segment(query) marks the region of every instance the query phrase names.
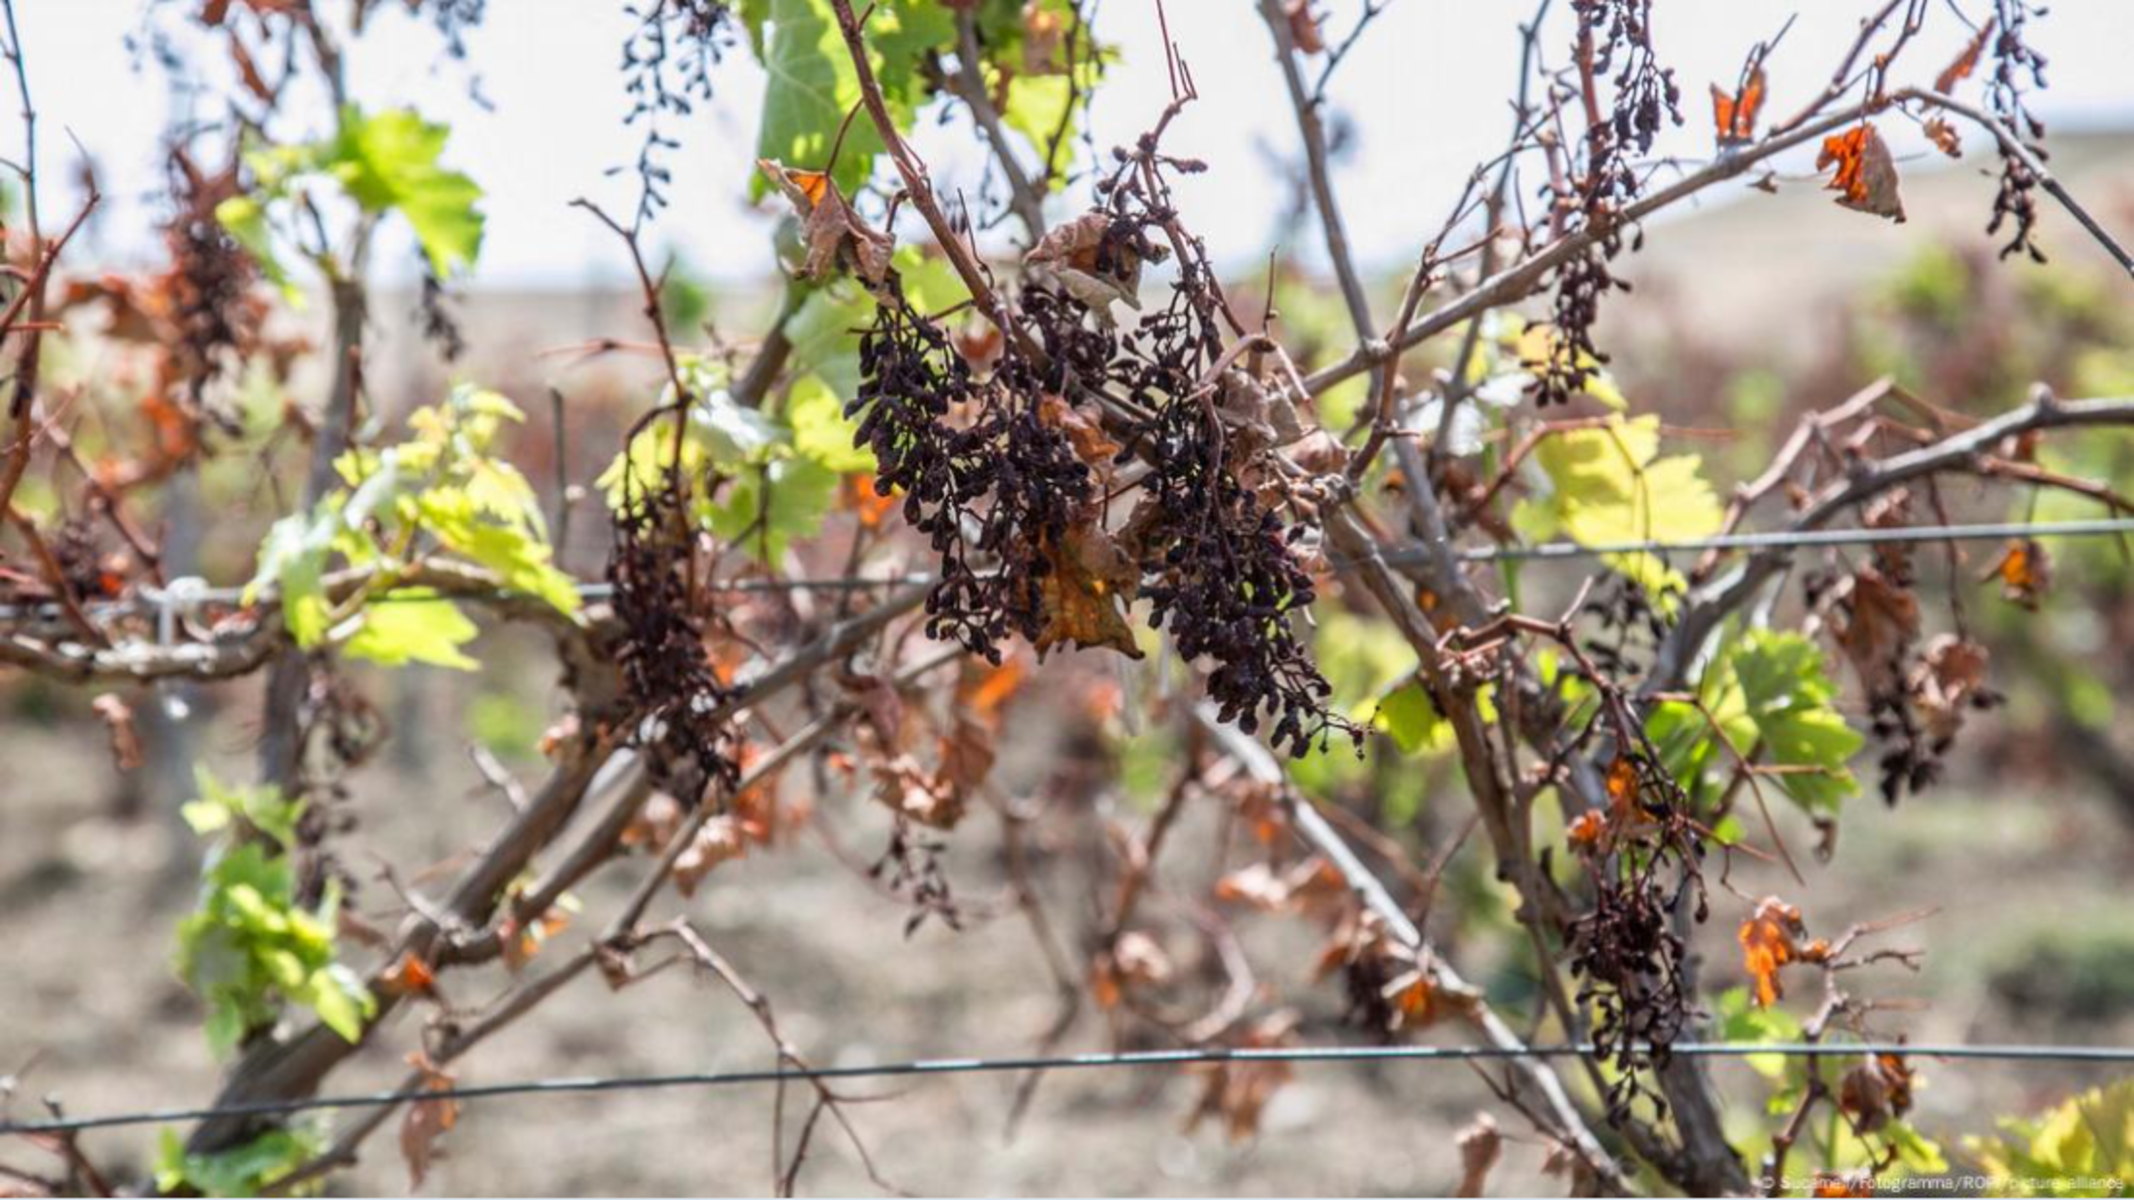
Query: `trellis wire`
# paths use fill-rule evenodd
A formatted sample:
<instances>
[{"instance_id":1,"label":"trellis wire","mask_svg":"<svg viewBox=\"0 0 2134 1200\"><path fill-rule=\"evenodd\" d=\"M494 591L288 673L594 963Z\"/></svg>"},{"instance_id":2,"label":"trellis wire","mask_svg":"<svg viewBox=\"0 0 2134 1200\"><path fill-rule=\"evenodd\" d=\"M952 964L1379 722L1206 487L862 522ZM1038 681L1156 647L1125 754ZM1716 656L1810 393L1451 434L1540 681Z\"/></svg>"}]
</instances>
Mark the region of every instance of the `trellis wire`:
<instances>
[{"instance_id":1,"label":"trellis wire","mask_svg":"<svg viewBox=\"0 0 2134 1200\"><path fill-rule=\"evenodd\" d=\"M1559 542L1454 548L1454 557L1466 562L1569 560L1623 554L1832 547L1875 544L2027 538L2069 538L2134 534L2134 517L2024 522L1963 523L1870 529L1853 528L1739 533L1670 541L1656 539L1598 543ZM934 577L923 572L890 575L784 579L761 578L714 581L702 585L705 591L728 593L787 591L859 591L929 584ZM144 607L159 613L209 604L241 604L244 588L186 587L171 586L133 600L90 606L94 612L131 611ZM401 592L372 597L371 603L424 603L466 598L463 593L426 592L419 584ZM60 615L55 604L0 606L0 621L17 620L32 613L48 618ZM1395 564L1422 561L1428 552L1418 546L1387 550L1384 560ZM613 591L607 583L580 583L579 595L586 600L606 600Z\"/></svg>"},{"instance_id":2,"label":"trellis wire","mask_svg":"<svg viewBox=\"0 0 2134 1200\"><path fill-rule=\"evenodd\" d=\"M1601 1050L1588 1042L1514 1048L1495 1046L1345 1046L1190 1049L1047 1056L930 1059L885 1064L656 1075L551 1078L490 1084L355 1093L208 1107L155 1109L109 1115L26 1121L0 1121L0 1135L63 1134L113 1127L288 1114L305 1111L379 1107L411 1102L687 1088L707 1088L817 1080L842 1080L1054 1070L1227 1064L1398 1061L1440 1062L1593 1056ZM1760 1055L1812 1058L1892 1054L1916 1058L2081 1063L2134 1063L2134 1047L2057 1045L1917 1044L1897 1042L1805 1043L1678 1042L1671 1047L1671 1054L1705 1058L1744 1058Z\"/></svg>"}]
</instances>

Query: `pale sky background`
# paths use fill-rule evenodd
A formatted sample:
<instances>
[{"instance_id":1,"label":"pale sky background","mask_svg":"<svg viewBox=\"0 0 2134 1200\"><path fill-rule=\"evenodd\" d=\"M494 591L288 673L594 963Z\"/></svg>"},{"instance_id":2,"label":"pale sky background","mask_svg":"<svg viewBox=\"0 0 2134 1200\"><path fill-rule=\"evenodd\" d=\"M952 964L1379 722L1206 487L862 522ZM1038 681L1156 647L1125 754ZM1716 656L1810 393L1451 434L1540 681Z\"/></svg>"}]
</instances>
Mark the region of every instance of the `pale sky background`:
<instances>
[{"instance_id":1,"label":"pale sky background","mask_svg":"<svg viewBox=\"0 0 2134 1200\"><path fill-rule=\"evenodd\" d=\"M449 60L433 30L387 4L350 55L350 85L367 107L409 105L455 129L445 160L486 188L487 237L472 286L566 286L621 279L626 268L612 237L567 203L585 194L626 215L635 202L635 175L606 173L635 159L638 131L621 126L627 102L617 64L628 23L617 0L489 0L489 18L471 34L469 62ZM1473 165L1498 151L1507 133L1519 22L1531 15L1531 0L1394 0L1337 76L1332 99L1352 128L1339 177L1359 254L1378 267L1408 259L1443 217ZM128 51L127 38L143 29L144 0L15 0L39 112L50 209L68 206L74 135L93 157L109 203L85 249L109 262L139 261L155 252L161 178L160 135L172 106L162 69ZM1295 156L1298 137L1254 0L1169 0L1169 21L1203 96L1174 125L1166 149L1210 161L1213 172L1181 182L1182 209L1222 263L1242 264L1263 255L1290 197L1269 155ZM1799 16L1770 65L1774 88L1766 116L1789 114L1822 84L1854 32L1865 0L1660 0L1655 22L1660 53L1682 82L1688 123L1661 147L1692 159L1712 153L1707 83L1734 80L1747 47ZM717 100L680 126L672 202L651 236L714 278L762 280L773 267L766 209L750 209L746 191L764 76L742 45L717 70ZM2035 108L2058 130L2134 126L2134 0L2058 0L2031 39L2052 64ZM1097 31L1124 54L1093 114L1098 146L1130 141L1169 99L1153 0L1102 0ZM980 157L968 124L930 125L915 139L943 185L976 188ZM1906 79L1927 83L1963 42L1963 28L1937 2L1928 35L1908 53ZM412 274L412 245L398 230L379 250L379 273L389 279ZM0 105L0 148L13 157L21 146L11 79ZM1358 0L1327 0L1328 26L1338 37ZM1900 157L1926 157L1916 136L1888 129ZM220 46L203 55L218 85L229 75ZM1565 29L1569 5L1558 0L1551 22ZM162 26L182 29L177 10L162 12ZM1318 255L1315 226L1298 249ZM1813 154L1784 164L1805 175Z\"/></svg>"}]
</instances>

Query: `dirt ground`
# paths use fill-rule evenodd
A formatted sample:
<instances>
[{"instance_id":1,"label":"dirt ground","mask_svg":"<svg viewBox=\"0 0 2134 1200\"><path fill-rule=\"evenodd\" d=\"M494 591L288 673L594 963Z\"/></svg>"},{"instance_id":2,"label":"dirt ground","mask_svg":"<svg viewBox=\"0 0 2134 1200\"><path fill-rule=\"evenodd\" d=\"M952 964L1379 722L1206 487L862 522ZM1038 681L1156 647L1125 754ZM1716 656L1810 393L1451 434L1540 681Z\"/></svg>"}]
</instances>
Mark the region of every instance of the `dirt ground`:
<instances>
[{"instance_id":1,"label":"dirt ground","mask_svg":"<svg viewBox=\"0 0 2134 1200\"><path fill-rule=\"evenodd\" d=\"M942 1194L1446 1194L1459 1177L1453 1133L1493 1101L1463 1065L1302 1066L1271 1103L1258 1138L1233 1144L1216 1122L1185 1128L1200 1081L1179 1069L1068 1073L1045 1080L1017 1136L1005 1136L1015 1078L970 1076L849 1087L882 1100L848 1109L883 1178L903 1190ZM21 1076L9 1111L27 1115L49 1094L77 1114L206 1101L214 1074L195 1005L170 972L171 935L189 890L161 869L169 822L107 815L117 780L101 745L74 726L44 729L11 719L0 777L0 1070ZM1940 908L1905 936L1936 948L1923 974L1884 973L1876 993L1921 1005L1900 1019L1916 1041L2125 1041L2134 1031L2134 998L2105 990L2084 1008L2054 989L2011 987L2028 970L2088 972L2087 958L2038 964L2030 949L2054 930L2125 927L2123 883L2134 868L2134 832L2083 795L1942 790L1891 814L1865 797L1849 812L1836 865L1810 869L1809 924ZM811 837L778 852L723 866L685 908L735 966L771 997L787 1036L816 1062L841 1064L1031 1052L1059 1003L1027 927L1012 913L952 931L933 921L906 939L904 910ZM772 1185L772 1093L764 1088L497 1099L468 1106L423 1190L435 1194L720 1194L769 1192ZM771 1055L747 1013L716 981L674 969L613 995L591 974L462 1062L461 1081L761 1068ZM376 768L351 803L361 823L351 843L410 861L446 862L498 819L503 801L450 752L436 760ZM2106 1078L2096 1069L1921 1063L1920 1127L1950 1138ZM1261 981L1302 1008L1310 1041L1344 1041L1335 986L1310 981L1310 931L1276 929L1250 946ZM979 915L1001 884L994 826L974 823L959 833L946 866ZM421 1018L404 1013L332 1083L336 1092L393 1085ZM804 1193L868 1194L872 1184L848 1143L824 1127L800 1183ZM334 1191L397 1194L409 1188L389 1127ZM872 857L881 834L872 807L832 798L820 815L861 856ZM1494 1181L1499 1192L1562 1190L1540 1174L1541 1147L1515 1138ZM83 1144L100 1161L141 1166L153 1156L154 1129L93 1133ZM244 769L243 717L225 713L205 739L234 775ZM583 891L589 927L621 896L634 872L626 867ZM1738 978L1729 922L1716 918L1705 945L1720 983ZM503 973L448 980L453 1003L474 1006L507 986ZM1720 1065L1720 1082L1743 1106L1759 1103L1760 1083L1739 1065ZM1102 1021L1086 1014L1067 1048L1108 1048ZM395 905L383 884L365 883L358 900L372 913ZM36 1151L0 1145L0 1162L42 1168ZM1781 882L1746 869L1733 882L1754 895ZM1072 896L1054 898L1069 937L1079 916ZM798 1095L788 1099L786 1137L806 1112ZM350 864L360 880L377 870L359 849Z\"/></svg>"}]
</instances>

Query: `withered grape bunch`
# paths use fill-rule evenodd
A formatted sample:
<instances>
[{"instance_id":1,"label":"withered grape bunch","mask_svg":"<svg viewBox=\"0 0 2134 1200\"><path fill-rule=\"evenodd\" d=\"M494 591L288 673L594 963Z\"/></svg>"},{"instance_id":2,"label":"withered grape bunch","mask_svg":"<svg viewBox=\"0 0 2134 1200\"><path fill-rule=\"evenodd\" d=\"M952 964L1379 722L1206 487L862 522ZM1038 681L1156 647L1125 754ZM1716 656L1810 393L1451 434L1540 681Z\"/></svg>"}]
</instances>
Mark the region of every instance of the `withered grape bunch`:
<instances>
[{"instance_id":1,"label":"withered grape bunch","mask_svg":"<svg viewBox=\"0 0 2134 1200\"><path fill-rule=\"evenodd\" d=\"M928 538L941 563L927 603L928 632L998 662L1010 634L1046 646L1064 596L1084 582L1060 578L1064 562L1081 571L1095 543L1108 564L1098 587L1118 586L1120 604L1147 597L1153 626L1169 631L1183 657L1211 663L1206 686L1223 719L1253 733L1269 718L1274 746L1301 756L1337 729L1360 741L1360 730L1325 708L1330 689L1292 626L1292 616L1315 599L1314 582L1294 548L1305 527L1288 524L1247 480L1251 462L1223 429L1201 380L1220 352L1204 268L1182 270L1170 304L1122 334L1104 311L1107 288L1127 296L1143 262L1164 256L1149 229L1174 217L1130 187L1112 187L1105 206L1045 247L1055 269L1028 282L1018 297L1019 323L983 374L935 321L911 308L892 275L861 345L862 384L847 411L858 423L856 442L874 451L880 494L903 493L905 519ZM1132 457L1147 467L1132 515L1115 535L1105 528L1110 499L1098 478ZM1092 430L1078 444L1054 415L1079 400L1100 407L1133 413L1110 422L1124 448ZM1134 654L1129 637L1102 642Z\"/></svg>"},{"instance_id":2,"label":"withered grape bunch","mask_svg":"<svg viewBox=\"0 0 2134 1200\"><path fill-rule=\"evenodd\" d=\"M697 602L695 540L684 477L678 472L666 472L661 487L644 487L632 477L626 481L626 502L613 514L615 540L605 575L613 588L612 607L621 632L619 665L636 706L632 739L645 753L647 772L662 790L688 806L697 803L710 784L730 788L739 780L729 723L718 714L732 693L717 680L705 651L705 607Z\"/></svg>"},{"instance_id":3,"label":"withered grape bunch","mask_svg":"<svg viewBox=\"0 0 2134 1200\"><path fill-rule=\"evenodd\" d=\"M860 339L861 385L846 414L859 422L854 442L875 452L877 493L904 492L904 516L940 557L939 576L927 600L928 636L955 642L997 664L1009 634L1035 639L1043 626L1043 579L1052 568L1051 549L1065 540L1071 524L1094 497L1092 473L1061 432L1038 419L1034 371L1011 347L994 373L981 379L936 322L910 308L892 272L875 322Z\"/></svg>"}]
</instances>

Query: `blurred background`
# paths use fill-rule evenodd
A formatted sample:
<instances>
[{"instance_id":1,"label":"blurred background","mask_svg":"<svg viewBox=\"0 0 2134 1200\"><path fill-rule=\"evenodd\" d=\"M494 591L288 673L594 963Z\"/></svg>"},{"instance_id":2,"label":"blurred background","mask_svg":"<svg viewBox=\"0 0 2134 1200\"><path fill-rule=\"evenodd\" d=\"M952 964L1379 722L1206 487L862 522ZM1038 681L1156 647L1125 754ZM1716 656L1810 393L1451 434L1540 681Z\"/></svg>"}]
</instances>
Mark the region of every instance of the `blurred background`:
<instances>
[{"instance_id":1,"label":"blurred background","mask_svg":"<svg viewBox=\"0 0 2134 1200\"><path fill-rule=\"evenodd\" d=\"M1598 335L1635 410L1708 433L1695 447L1722 488L1758 469L1798 417L1888 374L1931 403L1978 416L2009 408L2040 380L2069 397L2134 394L2134 294L2056 208L2045 215L2049 264L1999 259L1985 230L1996 170L1976 135L1952 164L1908 130L1894 137L1909 221L1895 227L1831 205L1808 155L1655 225L1617 269L1636 289L1610 306ZM1809 923L1934 910L1909 939L1933 948L1922 975L1893 983L1917 1041L2134 1041L2134 726L2119 709L2134 679L2134 559L2106 541L2055 546L2055 589L2041 615L2001 602L1984 545L1950 583L1992 650L2005 708L1966 727L1946 784L1891 811L1869 790L1849 803L1832 865L1810 868ZM636 192L616 61L627 23L608 4L513 0L468 34L464 59L391 5L348 64L354 94L452 124L446 160L484 185L488 228L479 269L452 288L467 350L448 364L421 335L413 243L380 245L368 384L389 420L465 378L502 390L531 415L510 454L536 482L592 479L657 385L649 359L593 352L596 338L643 339L639 300L614 237L567 203L585 194L626 212ZM213 1072L196 1004L171 975L172 928L189 902L198 851L175 818L195 757L247 778L258 717L257 683L142 690L148 765L117 772L88 694L0 673L0 1074L14 1077L14 1112L51 1093L77 1113L207 1099ZM1009 1078L908 1082L853 1110L886 1178L917 1193L1436 1193L1459 1177L1450 1136L1494 1100L1463 1066L1300 1066L1247 1139L1187 1122L1199 1083L1189 1072L1080 1073L1047 1080L1011 1138ZM826 1064L1030 1051L1061 1004L1008 886L997 827L967 828L943 858L972 915L961 932L931 921L913 933L867 872L887 822L866 800L793 779L794 803L815 809L778 851L727 864L691 907L725 952L773 999L788 1037ZM1393 2L1334 82L1337 178L1385 311L1472 169L1502 145L1524 4ZM1299 177L1295 129L1260 27L1238 0L1173 0L1167 18L1202 92L1167 146L1212 163L1179 197L1248 307L1273 283L1289 336L1322 363L1350 345ZM495 634L477 645L483 673L352 671L390 734L373 765L350 778L358 876L383 861L448 865L502 814L505 802L465 753L472 742L527 779L553 711L553 661L538 640ZM466 1110L426 1189L450 1193L767 1191L771 1176L769 1096L739 1091L491 1101ZM67 262L70 277L133 270L155 258L163 209L161 131L228 81L158 68L160 25L132 0L28 0L18 6L50 164L82 156L110 197ZM669 268L669 316L709 344L744 350L776 302L775 207L747 201L761 72L740 48L719 66L718 99L682 128L671 206L648 237ZM594 984L565 996L470 1059L461 1080L765 1066L770 1058L746 1011L715 985L675 974L612 996ZM1165 747L1121 713L1110 668L1057 658L1003 740L1001 786L1139 827L1161 798ZM2036 98L2056 173L2111 229L2134 230L2134 45L2123 0L2065 0L2034 28L2053 88ZM1661 5L1659 46L1689 92L1690 124L1659 147L1690 161L1711 152L1700 97L1795 13L1787 4ZM1916 1124L1949 1144L2106 1077L2065 1065L1925 1064ZM218 584L243 582L273 506L245 456L215 460L162 516L202 532L198 572ZM1106 0L1096 27L1121 57L1091 116L1097 148L1132 139L1169 98L1153 4ZM1517 999L1527 985L1498 891L1473 850L1454 860L1435 932L1493 995ZM1376 761L1305 782L1366 814L1398 806L1426 847L1448 843L1466 814L1447 762ZM1853 5L1805 4L1771 64L1776 112L1818 87L1854 30ZM1314 931L1271 922L1250 936L1254 959L1319 1029L1337 1030L1344 998L1310 976ZM114 338L71 343L47 374L116 414L144 384L136 350ZM1109 853L1096 837L1044 845L1041 875L1070 944L1090 905L1080 864ZM981 148L965 124L926 128L918 143L940 179L981 188ZM2107 432L2067 442L2067 469L2134 489L2134 444ZM289 395L315 404L316 369L246 384L246 421L271 428ZM825 1137L806 1178L813 1191L867 1191L862 1163ZM399 1193L405 1170L382 1141L337 1188ZM606 549L602 522L582 520L559 555L578 575L597 576ZM380 1048L334 1078L335 1090L391 1085L405 1064ZM1544 1187L1540 1148L1513 1139L1499 1183ZM1747 1065L1714 1068L1753 1122L1763 1092ZM92 1135L99 1153L151 1158L153 1130ZM2099 515L2056 498L2019 498L2013 515ZM1319 633L1329 663L1367 639L1333 621ZM471 1002L505 983L499 968L451 982ZM1084 1013L1069 1047L1107 1046L1102 1015ZM1951 498L1961 513L2010 515L2000 494ZM1961 39L1945 31L1918 61L1953 58ZM1711 971L1739 976L1719 928ZM53 172L52 210L68 209L72 184ZM317 304L287 331L317 340Z\"/></svg>"}]
</instances>

